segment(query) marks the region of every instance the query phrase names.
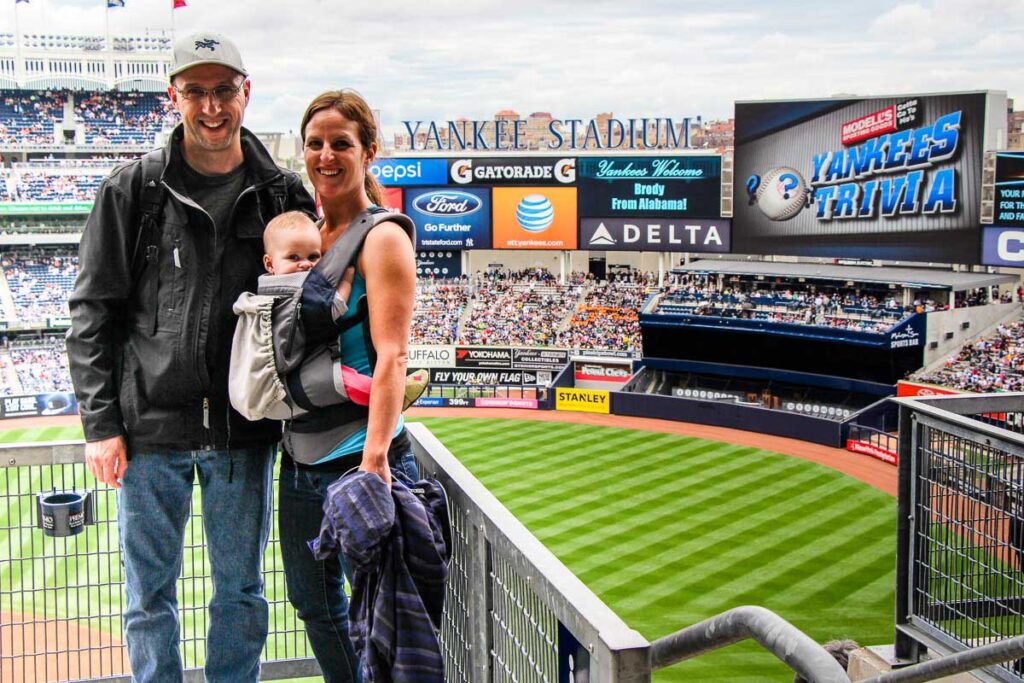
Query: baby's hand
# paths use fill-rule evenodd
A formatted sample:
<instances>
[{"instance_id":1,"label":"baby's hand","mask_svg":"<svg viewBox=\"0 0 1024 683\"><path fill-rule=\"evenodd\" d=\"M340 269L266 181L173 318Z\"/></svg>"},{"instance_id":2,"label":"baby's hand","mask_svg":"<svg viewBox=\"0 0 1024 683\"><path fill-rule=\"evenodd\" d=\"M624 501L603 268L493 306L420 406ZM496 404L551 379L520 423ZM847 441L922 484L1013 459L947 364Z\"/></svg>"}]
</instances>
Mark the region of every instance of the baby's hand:
<instances>
[{"instance_id":1,"label":"baby's hand","mask_svg":"<svg viewBox=\"0 0 1024 683\"><path fill-rule=\"evenodd\" d=\"M336 291L341 300L347 302L352 290L352 285L354 278L355 268L351 265L345 271Z\"/></svg>"}]
</instances>

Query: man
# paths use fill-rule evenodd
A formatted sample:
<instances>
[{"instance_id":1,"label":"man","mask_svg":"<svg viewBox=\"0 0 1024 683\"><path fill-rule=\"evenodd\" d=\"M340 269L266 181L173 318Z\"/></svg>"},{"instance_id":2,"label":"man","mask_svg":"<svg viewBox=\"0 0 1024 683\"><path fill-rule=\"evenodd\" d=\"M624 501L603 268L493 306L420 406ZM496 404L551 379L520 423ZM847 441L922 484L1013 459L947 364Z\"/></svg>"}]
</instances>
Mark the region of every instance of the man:
<instances>
[{"instance_id":1,"label":"man","mask_svg":"<svg viewBox=\"0 0 1024 683\"><path fill-rule=\"evenodd\" d=\"M81 271L69 301L72 323L66 346L86 439L86 463L95 478L117 489L118 519L127 593L124 628L135 681L182 680L175 582L180 573L184 531L196 472L201 486L203 520L215 591L210 606L205 674L208 681L256 681L269 619L260 570L271 518L271 476L281 424L273 421L248 423L229 406L227 384L230 347L235 318L230 306L242 291L255 291L262 265L264 225L276 214L295 209L313 213L315 205L296 175L278 168L255 137L241 126L251 87L237 47L222 35L201 32L175 44L168 94L182 119L165 148L118 167L102 183L79 245Z\"/></svg>"}]
</instances>

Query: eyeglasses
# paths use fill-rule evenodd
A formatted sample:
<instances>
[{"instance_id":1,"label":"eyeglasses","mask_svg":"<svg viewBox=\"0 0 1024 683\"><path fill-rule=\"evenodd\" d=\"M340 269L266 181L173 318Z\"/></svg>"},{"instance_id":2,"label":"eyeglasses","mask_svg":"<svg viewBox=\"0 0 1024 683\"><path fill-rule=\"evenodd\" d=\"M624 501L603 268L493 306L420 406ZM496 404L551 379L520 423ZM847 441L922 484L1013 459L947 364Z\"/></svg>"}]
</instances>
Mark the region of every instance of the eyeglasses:
<instances>
[{"instance_id":1,"label":"eyeglasses","mask_svg":"<svg viewBox=\"0 0 1024 683\"><path fill-rule=\"evenodd\" d=\"M182 98L188 101L201 101L210 96L222 103L228 102L238 95L244 85L244 81L236 86L221 85L210 89L190 85L183 89L177 87L172 85Z\"/></svg>"}]
</instances>

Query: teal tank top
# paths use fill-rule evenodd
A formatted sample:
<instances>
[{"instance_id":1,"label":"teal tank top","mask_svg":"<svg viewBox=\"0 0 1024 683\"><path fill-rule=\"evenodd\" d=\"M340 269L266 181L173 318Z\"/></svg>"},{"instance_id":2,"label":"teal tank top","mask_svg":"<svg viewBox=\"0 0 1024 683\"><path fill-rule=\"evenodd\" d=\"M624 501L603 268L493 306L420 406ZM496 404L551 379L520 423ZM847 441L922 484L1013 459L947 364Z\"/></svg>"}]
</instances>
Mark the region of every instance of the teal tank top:
<instances>
[{"instance_id":1,"label":"teal tank top","mask_svg":"<svg viewBox=\"0 0 1024 683\"><path fill-rule=\"evenodd\" d=\"M348 366L365 375L372 376L372 370L369 360L369 351L366 340L368 333L363 331L368 323L364 320L344 331L339 337L342 364ZM360 452L364 448L367 429L363 427L341 442L329 453L315 464L322 464L343 456ZM366 281L357 271L352 284L352 290L347 302L348 310L341 320L349 319L356 314L358 301L366 292ZM396 437L404 427L404 415L400 415L392 438Z\"/></svg>"}]
</instances>

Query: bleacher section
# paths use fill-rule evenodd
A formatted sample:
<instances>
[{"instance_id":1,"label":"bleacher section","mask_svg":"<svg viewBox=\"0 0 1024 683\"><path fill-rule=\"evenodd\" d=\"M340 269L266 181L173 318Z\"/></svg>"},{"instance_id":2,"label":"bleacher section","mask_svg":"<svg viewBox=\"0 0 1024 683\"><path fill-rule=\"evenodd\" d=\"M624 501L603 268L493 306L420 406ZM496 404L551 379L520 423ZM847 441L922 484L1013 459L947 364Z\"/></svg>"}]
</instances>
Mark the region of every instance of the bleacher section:
<instances>
[{"instance_id":1,"label":"bleacher section","mask_svg":"<svg viewBox=\"0 0 1024 683\"><path fill-rule=\"evenodd\" d=\"M953 389L980 393L1024 390L1024 321L1018 320L1007 324L997 326L994 332L976 341L965 344L955 356L951 357L937 370L918 374L914 380Z\"/></svg>"},{"instance_id":2,"label":"bleacher section","mask_svg":"<svg viewBox=\"0 0 1024 683\"><path fill-rule=\"evenodd\" d=\"M49 144L54 142L54 121L62 117L66 93L46 91L35 92L0 90L0 145L29 144Z\"/></svg>"},{"instance_id":3,"label":"bleacher section","mask_svg":"<svg viewBox=\"0 0 1024 683\"><path fill-rule=\"evenodd\" d=\"M157 133L174 126L178 118L166 96L158 93L107 91L44 91L0 90L0 145L49 145L55 143L54 126L65 119L65 101L74 102L74 124L84 126L84 144L147 146L154 145Z\"/></svg>"},{"instance_id":4,"label":"bleacher section","mask_svg":"<svg viewBox=\"0 0 1024 683\"><path fill-rule=\"evenodd\" d=\"M7 371L3 373L0 388L4 395L30 394L73 391L67 367L66 347L62 336L47 337L13 342L9 348L9 358L17 376L18 386L9 382Z\"/></svg>"},{"instance_id":5,"label":"bleacher section","mask_svg":"<svg viewBox=\"0 0 1024 683\"><path fill-rule=\"evenodd\" d=\"M44 323L53 319L67 317L67 298L78 272L78 256L67 249L23 249L18 251L5 252L0 262L15 305L14 311L6 311L4 316L9 327Z\"/></svg>"}]
</instances>

